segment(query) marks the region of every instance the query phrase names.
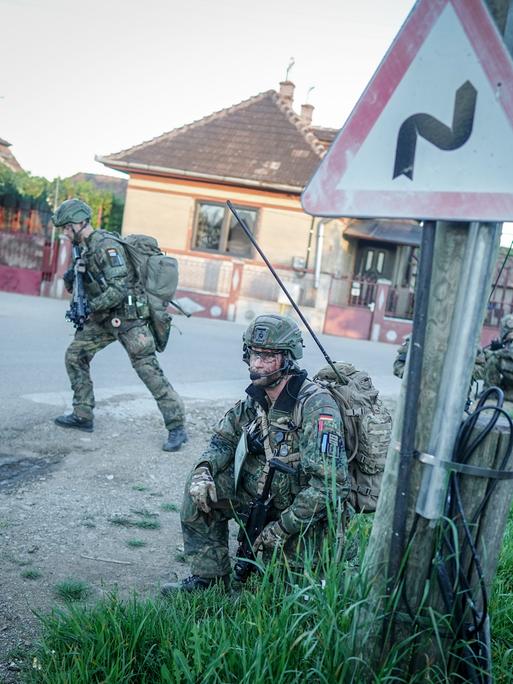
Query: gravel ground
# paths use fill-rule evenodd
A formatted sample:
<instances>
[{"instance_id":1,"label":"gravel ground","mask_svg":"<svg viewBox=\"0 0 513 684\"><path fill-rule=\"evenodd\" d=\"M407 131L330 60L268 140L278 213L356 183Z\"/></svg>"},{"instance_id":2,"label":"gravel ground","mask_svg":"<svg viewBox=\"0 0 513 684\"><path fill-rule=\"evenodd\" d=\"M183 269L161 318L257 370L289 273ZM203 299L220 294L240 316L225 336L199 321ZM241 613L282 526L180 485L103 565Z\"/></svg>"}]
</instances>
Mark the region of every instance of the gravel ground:
<instances>
[{"instance_id":1,"label":"gravel ground","mask_svg":"<svg viewBox=\"0 0 513 684\"><path fill-rule=\"evenodd\" d=\"M190 570L184 562L179 513L185 479L209 439L212 427L233 402L197 400L186 401L188 442L178 453L170 454L160 450L166 434L155 406L150 414L140 415L129 407L132 396L119 394L103 403L92 434L59 428L53 424L54 409L43 410L36 421L28 415L22 427L0 429L0 570L2 581L0 596L0 684L19 682L22 659L38 637L41 624L37 616L64 604L55 591L57 583L76 579L87 584L91 603L114 590L126 598L136 592L143 596L157 596L161 583L186 576ZM392 412L396 401L384 399L387 406ZM134 539L145 545L129 545Z\"/></svg>"},{"instance_id":2,"label":"gravel ground","mask_svg":"<svg viewBox=\"0 0 513 684\"><path fill-rule=\"evenodd\" d=\"M37 637L40 625L36 613L44 613L63 602L55 595L55 584L69 579L80 580L88 585L92 602L114 589L126 597L134 590L145 596L156 596L162 582L188 574L188 567L184 564L179 512L185 478L209 437L212 426L228 407L228 402L187 401L189 443L176 454L163 453L161 446L165 436L159 414L143 417L111 417L97 420L93 434L55 427L50 416L44 422L27 424L23 429L0 429L0 569L2 580L0 599L0 683L18 682L21 658ZM135 547L127 543L139 539L145 546ZM123 396L117 396L115 401L123 403Z\"/></svg>"}]
</instances>

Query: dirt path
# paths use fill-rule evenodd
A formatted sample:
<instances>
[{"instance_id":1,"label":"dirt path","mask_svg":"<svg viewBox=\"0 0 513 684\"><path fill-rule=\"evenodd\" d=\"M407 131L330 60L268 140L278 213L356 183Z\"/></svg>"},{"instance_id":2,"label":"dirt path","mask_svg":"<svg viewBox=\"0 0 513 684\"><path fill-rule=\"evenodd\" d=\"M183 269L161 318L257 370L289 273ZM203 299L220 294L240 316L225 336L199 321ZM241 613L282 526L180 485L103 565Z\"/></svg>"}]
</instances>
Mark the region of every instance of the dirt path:
<instances>
[{"instance_id":1,"label":"dirt path","mask_svg":"<svg viewBox=\"0 0 513 684\"><path fill-rule=\"evenodd\" d=\"M111 418L98 422L92 434L56 428L50 420L18 430L0 430L0 568L2 589L0 593L0 683L18 682L20 657L37 637L40 624L32 611L46 611L63 602L54 594L55 584L70 579L87 583L92 601L115 589L124 596L134 591L150 596L157 595L160 584L170 578L187 575L188 568L183 561L179 514L184 482L192 464L206 443L211 427L228 407L228 402L191 401L187 403L189 443L178 454L167 454L160 449L165 435L158 413L151 417Z\"/></svg>"}]
</instances>

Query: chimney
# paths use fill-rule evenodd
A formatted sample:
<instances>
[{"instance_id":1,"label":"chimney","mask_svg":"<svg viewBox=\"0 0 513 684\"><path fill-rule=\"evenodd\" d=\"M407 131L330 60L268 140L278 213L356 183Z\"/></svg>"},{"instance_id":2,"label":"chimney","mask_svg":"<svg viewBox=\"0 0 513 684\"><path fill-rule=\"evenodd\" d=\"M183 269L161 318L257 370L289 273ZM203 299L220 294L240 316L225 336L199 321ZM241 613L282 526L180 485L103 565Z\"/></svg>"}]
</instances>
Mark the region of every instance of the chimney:
<instances>
[{"instance_id":1,"label":"chimney","mask_svg":"<svg viewBox=\"0 0 513 684\"><path fill-rule=\"evenodd\" d=\"M293 98L295 86L293 82L287 80L280 82L280 86L279 95L282 100L290 107L292 108L293 102Z\"/></svg>"},{"instance_id":2,"label":"chimney","mask_svg":"<svg viewBox=\"0 0 513 684\"><path fill-rule=\"evenodd\" d=\"M301 107L301 112L300 116L302 120L306 126L311 126L312 121L314 106L310 104L302 104Z\"/></svg>"}]
</instances>

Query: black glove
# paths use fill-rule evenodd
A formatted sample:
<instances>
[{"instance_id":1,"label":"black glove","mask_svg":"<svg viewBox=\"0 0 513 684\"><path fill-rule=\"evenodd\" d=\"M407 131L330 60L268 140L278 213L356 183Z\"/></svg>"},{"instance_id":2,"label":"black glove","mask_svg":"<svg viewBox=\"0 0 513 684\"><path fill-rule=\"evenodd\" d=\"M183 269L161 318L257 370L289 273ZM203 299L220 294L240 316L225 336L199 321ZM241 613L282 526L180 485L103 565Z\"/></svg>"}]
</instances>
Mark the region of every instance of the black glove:
<instances>
[{"instance_id":1,"label":"black glove","mask_svg":"<svg viewBox=\"0 0 513 684\"><path fill-rule=\"evenodd\" d=\"M71 293L73 288L74 278L74 268L70 266L63 275L63 279L64 285L67 291Z\"/></svg>"},{"instance_id":2,"label":"black glove","mask_svg":"<svg viewBox=\"0 0 513 684\"><path fill-rule=\"evenodd\" d=\"M498 339L493 339L490 344L490 350L492 351L496 351L500 349L504 346L502 342Z\"/></svg>"}]
</instances>

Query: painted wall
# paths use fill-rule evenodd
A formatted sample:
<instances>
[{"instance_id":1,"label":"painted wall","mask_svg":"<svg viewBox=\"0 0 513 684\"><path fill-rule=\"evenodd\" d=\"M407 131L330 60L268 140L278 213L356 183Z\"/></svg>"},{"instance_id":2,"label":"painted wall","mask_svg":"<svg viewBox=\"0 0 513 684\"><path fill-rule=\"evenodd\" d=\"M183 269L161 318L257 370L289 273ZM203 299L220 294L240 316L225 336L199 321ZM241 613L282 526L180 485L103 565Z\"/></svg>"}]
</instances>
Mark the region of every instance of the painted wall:
<instances>
[{"instance_id":1,"label":"painted wall","mask_svg":"<svg viewBox=\"0 0 513 684\"><path fill-rule=\"evenodd\" d=\"M133 175L128 184L122 234L141 232L155 236L163 249L191 251L193 235L196 201L211 201L223 203L230 199L235 205L253 206L259 210L258 237L259 243L273 263L291 265L291 256L305 255L311 218L302 211L298 196L182 180ZM212 253L193 250L195 254L201 254L208 258L213 257Z\"/></svg>"},{"instance_id":2,"label":"painted wall","mask_svg":"<svg viewBox=\"0 0 513 684\"><path fill-rule=\"evenodd\" d=\"M127 192L124 214L122 234L141 233L154 236L162 246L168 249L186 250L188 246L188 227L191 223L194 209L194 202L192 198L177 194L171 194L167 191L168 185L163 183L155 184L155 188L151 190L151 184L140 184L130 181Z\"/></svg>"},{"instance_id":3,"label":"painted wall","mask_svg":"<svg viewBox=\"0 0 513 684\"><path fill-rule=\"evenodd\" d=\"M292 266L292 257L298 257L306 258L310 228L313 218L297 210L283 209L272 207L264 207L261 212L258 230L258 241L271 263L275 266Z\"/></svg>"},{"instance_id":4,"label":"painted wall","mask_svg":"<svg viewBox=\"0 0 513 684\"><path fill-rule=\"evenodd\" d=\"M342 220L330 221L324 224L324 245L322 265L322 270L327 273L331 273L337 277L352 274L354 269L354 264L356 249L356 240L348 240L343 237L343 231L347 220L343 219ZM315 239L312 245L312 258L315 258Z\"/></svg>"},{"instance_id":5,"label":"painted wall","mask_svg":"<svg viewBox=\"0 0 513 684\"><path fill-rule=\"evenodd\" d=\"M6 266L0 264L0 291L20 293L20 294L39 295L40 291L42 276L42 271Z\"/></svg>"}]
</instances>

